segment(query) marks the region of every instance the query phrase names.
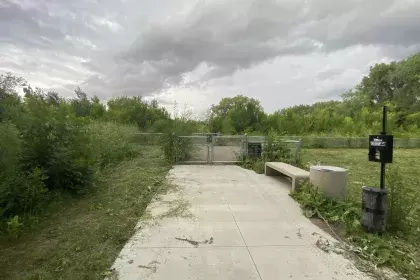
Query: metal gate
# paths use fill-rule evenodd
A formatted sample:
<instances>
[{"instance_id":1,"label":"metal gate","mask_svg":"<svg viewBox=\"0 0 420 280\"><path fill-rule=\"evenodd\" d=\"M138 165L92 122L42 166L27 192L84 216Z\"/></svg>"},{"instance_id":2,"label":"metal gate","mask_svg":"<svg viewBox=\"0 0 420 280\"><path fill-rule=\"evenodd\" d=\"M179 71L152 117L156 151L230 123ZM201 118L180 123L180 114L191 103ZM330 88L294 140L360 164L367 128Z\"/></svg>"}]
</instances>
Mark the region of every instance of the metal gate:
<instances>
[{"instance_id":1,"label":"metal gate","mask_svg":"<svg viewBox=\"0 0 420 280\"><path fill-rule=\"evenodd\" d=\"M175 162L179 164L234 164L241 161L246 156L248 156L248 148L250 143L259 143L263 146L266 139L265 136L230 135L219 135L205 134L203 135L179 136L175 149ZM300 141L282 139L281 141L289 146L296 159L300 156L301 145Z\"/></svg>"},{"instance_id":2,"label":"metal gate","mask_svg":"<svg viewBox=\"0 0 420 280\"><path fill-rule=\"evenodd\" d=\"M240 135L229 136L209 135L194 135L192 136L180 136L175 149L176 158L175 162L185 164L233 164L239 161L240 157L244 154L245 148L245 137Z\"/></svg>"}]
</instances>

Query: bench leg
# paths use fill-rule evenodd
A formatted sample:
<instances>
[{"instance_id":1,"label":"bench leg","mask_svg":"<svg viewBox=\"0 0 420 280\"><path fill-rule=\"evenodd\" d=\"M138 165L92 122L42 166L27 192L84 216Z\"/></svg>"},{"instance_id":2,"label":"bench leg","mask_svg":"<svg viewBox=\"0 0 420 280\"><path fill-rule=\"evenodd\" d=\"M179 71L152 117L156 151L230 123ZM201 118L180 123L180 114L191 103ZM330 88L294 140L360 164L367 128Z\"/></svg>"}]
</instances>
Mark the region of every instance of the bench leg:
<instances>
[{"instance_id":1,"label":"bench leg","mask_svg":"<svg viewBox=\"0 0 420 280\"><path fill-rule=\"evenodd\" d=\"M292 178L292 192L298 189L302 184L306 183L309 179L307 178Z\"/></svg>"},{"instance_id":2,"label":"bench leg","mask_svg":"<svg viewBox=\"0 0 420 280\"><path fill-rule=\"evenodd\" d=\"M295 192L296 186L296 181L298 181L294 178L292 178L292 186L291 191L292 193Z\"/></svg>"},{"instance_id":3,"label":"bench leg","mask_svg":"<svg viewBox=\"0 0 420 280\"><path fill-rule=\"evenodd\" d=\"M265 166L265 175L268 176L278 176L279 174L279 172L269 167Z\"/></svg>"}]
</instances>

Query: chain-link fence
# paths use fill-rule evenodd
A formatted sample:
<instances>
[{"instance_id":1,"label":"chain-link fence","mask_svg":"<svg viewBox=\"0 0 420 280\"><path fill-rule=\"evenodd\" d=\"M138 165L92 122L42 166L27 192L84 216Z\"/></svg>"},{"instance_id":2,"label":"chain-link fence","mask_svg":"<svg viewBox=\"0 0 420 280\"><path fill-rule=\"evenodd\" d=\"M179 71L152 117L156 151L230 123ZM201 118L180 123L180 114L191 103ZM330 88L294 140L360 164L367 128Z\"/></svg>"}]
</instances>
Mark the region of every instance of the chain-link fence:
<instances>
[{"instance_id":1,"label":"chain-link fence","mask_svg":"<svg viewBox=\"0 0 420 280\"><path fill-rule=\"evenodd\" d=\"M179 136L178 140L175 144L175 163L196 164L209 164L211 146L210 148L209 136L194 135L192 136Z\"/></svg>"},{"instance_id":2,"label":"chain-link fence","mask_svg":"<svg viewBox=\"0 0 420 280\"><path fill-rule=\"evenodd\" d=\"M261 157L262 152L267 139L265 136L229 135L219 135L209 134L207 135L179 136L176 145L177 152L174 152L178 155L175 162L179 164L233 164L241 161L247 157ZM289 148L293 157L298 161L301 149L301 142L297 140L281 139L279 141ZM184 150L188 155L184 154Z\"/></svg>"},{"instance_id":3,"label":"chain-link fence","mask_svg":"<svg viewBox=\"0 0 420 280\"><path fill-rule=\"evenodd\" d=\"M368 148L369 144L368 137L330 137L308 136L289 136L286 138L296 140L302 140L302 148ZM415 148L420 148L420 138L394 138L394 148L408 148L406 149Z\"/></svg>"},{"instance_id":4,"label":"chain-link fence","mask_svg":"<svg viewBox=\"0 0 420 280\"><path fill-rule=\"evenodd\" d=\"M211 150L210 157L210 163L233 163L237 162L244 154L245 142L245 137L241 135L233 135L231 136L212 136Z\"/></svg>"},{"instance_id":5,"label":"chain-link fence","mask_svg":"<svg viewBox=\"0 0 420 280\"><path fill-rule=\"evenodd\" d=\"M230 135L208 134L194 134L189 136L172 136L175 138L173 147L171 143L173 154L173 162L180 164L231 164L242 161L246 158L256 158L260 157L264 150L264 146L267 142L266 136ZM302 148L368 148L368 137L337 137L287 136L275 140L279 141L290 150L292 156L297 163L299 161ZM137 133L135 136L137 142L143 145L160 145L165 138L165 134L157 133ZM394 138L394 148L420 148L420 138Z\"/></svg>"}]
</instances>

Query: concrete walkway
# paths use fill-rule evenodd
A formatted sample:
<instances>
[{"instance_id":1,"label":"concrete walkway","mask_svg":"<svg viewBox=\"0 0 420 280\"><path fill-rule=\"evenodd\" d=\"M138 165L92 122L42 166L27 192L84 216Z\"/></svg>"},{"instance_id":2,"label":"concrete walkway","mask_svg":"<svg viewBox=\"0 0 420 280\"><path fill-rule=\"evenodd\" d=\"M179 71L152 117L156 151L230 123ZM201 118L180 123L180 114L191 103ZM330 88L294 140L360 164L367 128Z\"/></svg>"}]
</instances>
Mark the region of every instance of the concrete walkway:
<instances>
[{"instance_id":1,"label":"concrete walkway","mask_svg":"<svg viewBox=\"0 0 420 280\"><path fill-rule=\"evenodd\" d=\"M289 184L273 177L268 177L234 166L176 166L168 175L173 184L180 186L178 190L154 200L147 210L149 219L139 222L136 233L126 245L114 263L115 279L192 280L234 279L245 280L317 279L321 280L334 279L370 279L357 270L352 263L341 255L319 249L319 244L334 243L334 239L316 226L303 216L298 204L288 196L290 189Z\"/></svg>"}]
</instances>

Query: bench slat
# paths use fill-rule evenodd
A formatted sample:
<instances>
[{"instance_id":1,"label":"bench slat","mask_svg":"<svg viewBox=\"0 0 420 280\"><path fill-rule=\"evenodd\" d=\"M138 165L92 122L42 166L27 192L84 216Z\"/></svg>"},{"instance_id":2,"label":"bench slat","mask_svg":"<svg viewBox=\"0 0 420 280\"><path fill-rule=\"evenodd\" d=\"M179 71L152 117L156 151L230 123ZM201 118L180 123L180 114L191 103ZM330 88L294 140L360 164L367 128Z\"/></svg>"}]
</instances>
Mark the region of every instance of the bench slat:
<instances>
[{"instance_id":1,"label":"bench slat","mask_svg":"<svg viewBox=\"0 0 420 280\"><path fill-rule=\"evenodd\" d=\"M299 168L285 163L279 162L267 162L265 165L265 175L270 176L274 175L273 174L272 170L274 170L287 176L292 178L292 192L294 192L299 183L300 180L302 179L306 180L309 179L309 172L305 170Z\"/></svg>"},{"instance_id":2,"label":"bench slat","mask_svg":"<svg viewBox=\"0 0 420 280\"><path fill-rule=\"evenodd\" d=\"M309 176L310 173L307 171L291 165L285 163L279 162L267 162L266 165L267 166L278 171L291 176L296 176L300 177L301 176L306 177L304 176Z\"/></svg>"}]
</instances>

